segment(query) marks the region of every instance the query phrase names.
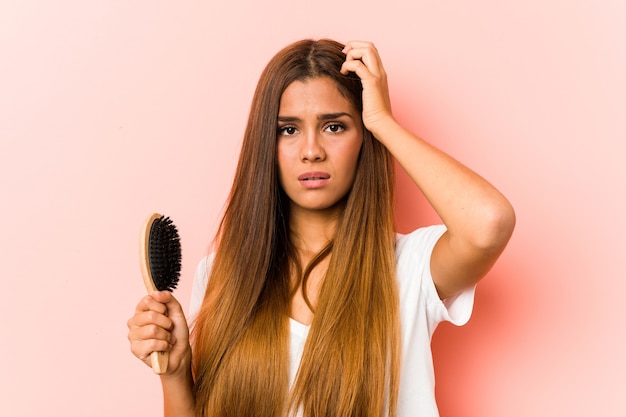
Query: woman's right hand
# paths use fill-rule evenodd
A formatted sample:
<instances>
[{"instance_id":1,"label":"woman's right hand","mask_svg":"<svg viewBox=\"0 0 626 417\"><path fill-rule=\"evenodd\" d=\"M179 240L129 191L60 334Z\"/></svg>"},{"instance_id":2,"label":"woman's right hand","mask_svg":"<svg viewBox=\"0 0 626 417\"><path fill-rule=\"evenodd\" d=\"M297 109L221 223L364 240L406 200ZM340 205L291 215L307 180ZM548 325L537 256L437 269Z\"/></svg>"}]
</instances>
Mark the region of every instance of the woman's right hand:
<instances>
[{"instance_id":1,"label":"woman's right hand","mask_svg":"<svg viewBox=\"0 0 626 417\"><path fill-rule=\"evenodd\" d=\"M132 353L146 364L151 367L150 353L157 351L169 351L169 360L167 369L163 376L183 376L190 372L191 360L191 348L189 342L189 330L185 316L180 304L170 292L166 291L153 293L141 299L136 308L135 314L129 319L127 324L129 329L128 338L130 342Z\"/></svg>"}]
</instances>

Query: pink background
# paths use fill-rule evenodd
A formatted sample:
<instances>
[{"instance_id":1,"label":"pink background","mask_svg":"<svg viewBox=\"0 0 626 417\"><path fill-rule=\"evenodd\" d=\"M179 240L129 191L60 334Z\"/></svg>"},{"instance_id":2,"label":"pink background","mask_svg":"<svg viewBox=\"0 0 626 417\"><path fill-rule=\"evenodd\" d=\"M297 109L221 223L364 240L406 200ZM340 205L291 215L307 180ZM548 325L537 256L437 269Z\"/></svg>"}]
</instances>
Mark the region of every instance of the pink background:
<instances>
[{"instance_id":1,"label":"pink background","mask_svg":"<svg viewBox=\"0 0 626 417\"><path fill-rule=\"evenodd\" d=\"M229 188L254 87L265 63L281 47L301 37L372 40L377 44L389 74L395 114L404 124L488 178L511 199L518 214L518 226L506 253L479 287L474 316L463 329L442 324L434 339L440 409L443 417L626 416L626 370L624 329L626 281L625 249L626 63L626 4L623 0L431 1L274 1L150 1L20 0L0 3L0 159L2 291L0 297L0 416L148 416L162 413L159 380L129 353L126 324L144 290L137 263L138 232L143 219L154 210L168 213L180 227L184 251L183 279L176 294L187 305L194 267L206 250ZM398 226L403 231L438 220L402 172L399 179Z\"/></svg>"}]
</instances>

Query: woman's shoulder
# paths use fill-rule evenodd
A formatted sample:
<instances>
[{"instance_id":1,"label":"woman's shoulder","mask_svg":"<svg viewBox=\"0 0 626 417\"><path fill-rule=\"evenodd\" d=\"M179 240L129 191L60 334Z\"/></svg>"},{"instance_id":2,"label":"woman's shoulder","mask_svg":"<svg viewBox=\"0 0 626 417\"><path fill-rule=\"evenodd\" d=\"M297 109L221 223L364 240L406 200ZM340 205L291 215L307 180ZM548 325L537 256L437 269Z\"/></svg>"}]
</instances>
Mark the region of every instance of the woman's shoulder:
<instances>
[{"instance_id":1,"label":"woman's shoulder","mask_svg":"<svg viewBox=\"0 0 626 417\"><path fill-rule=\"evenodd\" d=\"M446 226L442 224L434 225L418 228L407 234L396 233L396 253L397 257L407 252L414 255L432 252L432 249L438 240L446 231Z\"/></svg>"},{"instance_id":2,"label":"woman's shoulder","mask_svg":"<svg viewBox=\"0 0 626 417\"><path fill-rule=\"evenodd\" d=\"M445 225L435 225L419 228L407 234L397 234L396 239L396 270L399 288L401 294L412 294L415 296L421 295L432 301L438 299L432 278L430 267L430 260L433 249L439 238L445 233L446 229Z\"/></svg>"},{"instance_id":3,"label":"woman's shoulder","mask_svg":"<svg viewBox=\"0 0 626 417\"><path fill-rule=\"evenodd\" d=\"M433 281L430 266L430 260L433 249L438 240L447 230L445 225L435 225L417 229L405 235L397 234L396 256L397 260L397 274L401 307L403 316L406 320L409 315L419 314L419 309L414 306L422 305L428 328L431 335L439 322L444 321L449 321L456 325L463 325L469 320L473 307L475 286L470 287L458 294L445 300L440 299ZM424 303L420 304L420 298Z\"/></svg>"},{"instance_id":4,"label":"woman's shoulder","mask_svg":"<svg viewBox=\"0 0 626 417\"><path fill-rule=\"evenodd\" d=\"M195 316L201 305L204 298L204 294L206 290L208 279L214 258L214 254L212 253L203 257L199 262L196 268L194 278L191 294L189 311L191 316Z\"/></svg>"}]
</instances>

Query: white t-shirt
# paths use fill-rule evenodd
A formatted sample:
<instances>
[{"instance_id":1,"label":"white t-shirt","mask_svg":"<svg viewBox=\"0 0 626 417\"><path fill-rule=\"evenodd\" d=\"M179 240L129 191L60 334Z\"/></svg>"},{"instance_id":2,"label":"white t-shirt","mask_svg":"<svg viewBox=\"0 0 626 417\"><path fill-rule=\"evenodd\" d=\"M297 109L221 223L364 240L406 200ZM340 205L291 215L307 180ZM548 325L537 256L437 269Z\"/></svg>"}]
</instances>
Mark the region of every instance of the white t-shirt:
<instances>
[{"instance_id":1,"label":"white t-shirt","mask_svg":"<svg viewBox=\"0 0 626 417\"><path fill-rule=\"evenodd\" d=\"M401 334L402 342L401 377L398 402L398 417L438 417L434 389L435 385L431 346L431 337L438 324L444 320L460 326L468 321L472 312L475 286L441 302L434 285L430 271L430 258L434 245L445 231L445 226L438 225L418 229L407 235L397 235L397 245L396 252L398 285L400 300ZM309 327L290 318L291 339L290 344L290 381L293 383L302 355ZM194 317L201 305L206 287L211 258L204 258L198 266L192 291L190 307L190 317Z\"/></svg>"}]
</instances>

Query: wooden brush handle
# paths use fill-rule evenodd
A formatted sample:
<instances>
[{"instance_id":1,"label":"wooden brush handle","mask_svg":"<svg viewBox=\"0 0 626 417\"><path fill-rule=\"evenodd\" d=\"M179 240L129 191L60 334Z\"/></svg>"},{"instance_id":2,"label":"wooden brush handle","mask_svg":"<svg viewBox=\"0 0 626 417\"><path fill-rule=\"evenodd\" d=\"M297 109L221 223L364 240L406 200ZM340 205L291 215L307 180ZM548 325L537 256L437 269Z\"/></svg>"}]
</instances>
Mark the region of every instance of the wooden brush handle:
<instances>
[{"instance_id":1,"label":"wooden brush handle","mask_svg":"<svg viewBox=\"0 0 626 417\"><path fill-rule=\"evenodd\" d=\"M159 352L155 351L150 354L152 368L154 373L159 375L164 373L167 371L169 356L169 352Z\"/></svg>"},{"instance_id":2,"label":"wooden brush handle","mask_svg":"<svg viewBox=\"0 0 626 417\"><path fill-rule=\"evenodd\" d=\"M158 290L154 284L150 268L149 258L148 254L150 231L153 222L162 216L161 214L155 213L146 219L142 227L140 237L140 265L144 283L148 294ZM153 371L157 374L161 374L165 373L167 369L169 356L168 352L159 352L155 351L150 354Z\"/></svg>"}]
</instances>

